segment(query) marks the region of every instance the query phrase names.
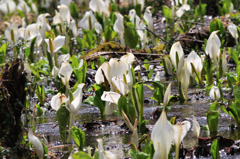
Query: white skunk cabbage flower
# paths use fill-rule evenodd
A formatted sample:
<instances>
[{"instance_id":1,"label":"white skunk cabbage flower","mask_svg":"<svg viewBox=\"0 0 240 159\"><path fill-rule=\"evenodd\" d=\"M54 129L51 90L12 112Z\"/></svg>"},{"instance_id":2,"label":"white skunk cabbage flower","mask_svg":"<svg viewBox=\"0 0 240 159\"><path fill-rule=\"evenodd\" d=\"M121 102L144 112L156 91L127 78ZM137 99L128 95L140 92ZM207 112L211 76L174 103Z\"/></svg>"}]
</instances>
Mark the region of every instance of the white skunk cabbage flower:
<instances>
[{"instance_id":1,"label":"white skunk cabbage flower","mask_svg":"<svg viewBox=\"0 0 240 159\"><path fill-rule=\"evenodd\" d=\"M213 86L210 91L209 95L212 100L216 100L221 97L219 88L217 86Z\"/></svg>"},{"instance_id":2,"label":"white skunk cabbage flower","mask_svg":"<svg viewBox=\"0 0 240 159\"><path fill-rule=\"evenodd\" d=\"M77 87L77 89L73 94L73 99L74 99L70 104L70 111L72 115L73 113L75 119L75 116L80 108L80 107L82 103L82 92L83 88L85 85L83 82L81 85L80 83ZM67 101L66 103L68 103ZM68 99L69 101L69 98Z\"/></svg>"},{"instance_id":3,"label":"white skunk cabbage flower","mask_svg":"<svg viewBox=\"0 0 240 159\"><path fill-rule=\"evenodd\" d=\"M102 13L105 7L105 2L102 0L91 0L89 3L89 8L94 12L98 12L101 16L102 14Z\"/></svg>"},{"instance_id":4,"label":"white skunk cabbage flower","mask_svg":"<svg viewBox=\"0 0 240 159\"><path fill-rule=\"evenodd\" d=\"M154 81L160 81L160 72L158 71L154 79Z\"/></svg>"},{"instance_id":5,"label":"white skunk cabbage flower","mask_svg":"<svg viewBox=\"0 0 240 159\"><path fill-rule=\"evenodd\" d=\"M154 32L153 25L153 20L151 11L152 7L150 6L148 6L145 11L144 14L144 16L143 17L146 22L148 26L148 29L152 32ZM153 34L151 32L151 37L153 45L155 45L155 38Z\"/></svg>"},{"instance_id":6,"label":"white skunk cabbage flower","mask_svg":"<svg viewBox=\"0 0 240 159\"><path fill-rule=\"evenodd\" d=\"M164 100L163 104L164 108L165 108L169 101L171 94L171 83L170 83L167 88L164 95Z\"/></svg>"},{"instance_id":7,"label":"white skunk cabbage flower","mask_svg":"<svg viewBox=\"0 0 240 159\"><path fill-rule=\"evenodd\" d=\"M232 23L232 25L231 23L228 27L228 29L230 33L234 38L237 42L238 38L238 33L237 26L236 25Z\"/></svg>"},{"instance_id":8,"label":"white skunk cabbage flower","mask_svg":"<svg viewBox=\"0 0 240 159\"><path fill-rule=\"evenodd\" d=\"M64 55L60 55L58 58L58 65L60 69L62 63L66 61L70 58L70 54L62 54Z\"/></svg>"},{"instance_id":9,"label":"white skunk cabbage flower","mask_svg":"<svg viewBox=\"0 0 240 159\"><path fill-rule=\"evenodd\" d=\"M31 6L32 9L35 14L35 16L38 16L38 9L35 3L30 0Z\"/></svg>"},{"instance_id":10,"label":"white skunk cabbage flower","mask_svg":"<svg viewBox=\"0 0 240 159\"><path fill-rule=\"evenodd\" d=\"M32 129L29 129L28 136L29 141L32 143L36 150L37 156L40 158L38 159L43 159L44 155L44 151L43 146L41 142L33 133Z\"/></svg>"},{"instance_id":11,"label":"white skunk cabbage flower","mask_svg":"<svg viewBox=\"0 0 240 159\"><path fill-rule=\"evenodd\" d=\"M60 4L62 5L63 4L67 6L68 7L69 7L72 1L73 0L60 0Z\"/></svg>"},{"instance_id":12,"label":"white skunk cabbage flower","mask_svg":"<svg viewBox=\"0 0 240 159\"><path fill-rule=\"evenodd\" d=\"M220 53L221 42L218 36L217 35L218 31L214 31L214 33L213 31L207 41L206 49L205 50L206 54L208 54L212 59L213 57L214 63L218 68L218 61Z\"/></svg>"},{"instance_id":13,"label":"white skunk cabbage flower","mask_svg":"<svg viewBox=\"0 0 240 159\"><path fill-rule=\"evenodd\" d=\"M190 81L190 73L187 67L187 62L185 59L184 66L182 67L182 71L180 75L180 79L179 79L181 83L183 88L184 88L184 95L186 100L187 100L188 90L187 92Z\"/></svg>"},{"instance_id":14,"label":"white skunk cabbage flower","mask_svg":"<svg viewBox=\"0 0 240 159\"><path fill-rule=\"evenodd\" d=\"M86 15L82 18L84 19L81 19L80 24L81 27L86 30L92 30L94 26L94 25L97 21L95 17L92 12L93 11L88 11L84 14Z\"/></svg>"},{"instance_id":15,"label":"white skunk cabbage flower","mask_svg":"<svg viewBox=\"0 0 240 159\"><path fill-rule=\"evenodd\" d=\"M97 33L97 34L101 34L103 29L102 30L102 25L98 22L97 22L94 24L95 30Z\"/></svg>"},{"instance_id":16,"label":"white skunk cabbage flower","mask_svg":"<svg viewBox=\"0 0 240 159\"><path fill-rule=\"evenodd\" d=\"M178 75L180 74L178 73L182 71L179 70L182 70L182 66L181 68L180 65L183 65L184 57L184 53L181 45L180 42L177 42L173 44L170 51L170 57L173 64L176 70ZM176 53L177 55L178 53L179 62L177 65Z\"/></svg>"},{"instance_id":17,"label":"white skunk cabbage flower","mask_svg":"<svg viewBox=\"0 0 240 159\"><path fill-rule=\"evenodd\" d=\"M194 135L197 139L198 142L198 138L200 134L200 128L199 124L194 116L193 117L193 133Z\"/></svg>"},{"instance_id":18,"label":"white skunk cabbage flower","mask_svg":"<svg viewBox=\"0 0 240 159\"><path fill-rule=\"evenodd\" d=\"M73 100L70 104L69 102L70 102L69 96L67 99L63 93L62 95L59 93L56 95L52 97L51 102L51 107L55 110L57 111L64 102L66 107L69 110L70 114L70 120L69 127L71 128L73 126L75 119L75 117L77 113L81 106L82 102L82 90L85 84L84 83L77 85L77 90L72 94L73 96Z\"/></svg>"},{"instance_id":19,"label":"white skunk cabbage flower","mask_svg":"<svg viewBox=\"0 0 240 159\"><path fill-rule=\"evenodd\" d=\"M52 76L56 79L56 78L58 74L59 70L54 64L52 71L51 72ZM53 60L54 62L54 59Z\"/></svg>"},{"instance_id":20,"label":"white skunk cabbage flower","mask_svg":"<svg viewBox=\"0 0 240 159\"><path fill-rule=\"evenodd\" d=\"M74 38L77 39L78 35L78 31L75 20L72 20L70 23L69 27L72 31Z\"/></svg>"},{"instance_id":21,"label":"white skunk cabbage flower","mask_svg":"<svg viewBox=\"0 0 240 159\"><path fill-rule=\"evenodd\" d=\"M53 40L49 38L50 39L45 39L45 43L46 42L48 46L48 50L50 53L54 53L58 51L65 43L65 36L61 36L59 35Z\"/></svg>"},{"instance_id":22,"label":"white skunk cabbage flower","mask_svg":"<svg viewBox=\"0 0 240 159\"><path fill-rule=\"evenodd\" d=\"M26 28L22 27L18 29L18 34L17 39L23 39L25 34L25 29ZM6 31L5 30L5 32L6 32Z\"/></svg>"},{"instance_id":23,"label":"white skunk cabbage flower","mask_svg":"<svg viewBox=\"0 0 240 159\"><path fill-rule=\"evenodd\" d=\"M135 9L131 9L129 12L130 21L135 25L135 28L138 28L140 23L140 19L136 13Z\"/></svg>"},{"instance_id":24,"label":"white skunk cabbage flower","mask_svg":"<svg viewBox=\"0 0 240 159\"><path fill-rule=\"evenodd\" d=\"M100 84L104 82L104 78L102 72L103 71L109 83L112 85L112 78L117 76L121 78L119 79L123 79L123 74L126 74L126 72L128 69L128 68L127 64L123 61L115 58L111 58L109 62L106 62L99 67L96 73L95 78L96 83Z\"/></svg>"},{"instance_id":25,"label":"white skunk cabbage flower","mask_svg":"<svg viewBox=\"0 0 240 159\"><path fill-rule=\"evenodd\" d=\"M178 158L179 156L179 147L181 142L186 135L189 130L191 126L190 122L188 121L184 121L181 123L179 123L173 126L174 132L174 136L173 141L176 146L175 150L176 154L175 152L175 158Z\"/></svg>"},{"instance_id":26,"label":"white skunk cabbage flower","mask_svg":"<svg viewBox=\"0 0 240 159\"><path fill-rule=\"evenodd\" d=\"M98 145L98 151L99 159L116 159L116 155L109 151L104 151L103 146L102 139L98 138L100 139L97 139Z\"/></svg>"},{"instance_id":27,"label":"white skunk cabbage flower","mask_svg":"<svg viewBox=\"0 0 240 159\"><path fill-rule=\"evenodd\" d=\"M12 45L16 43L18 39L17 40L18 34L18 26L16 22L11 23L13 24L8 24L8 26L6 30L5 31L5 36L9 43Z\"/></svg>"},{"instance_id":28,"label":"white skunk cabbage flower","mask_svg":"<svg viewBox=\"0 0 240 159\"><path fill-rule=\"evenodd\" d=\"M25 12L25 14L30 12L30 8L24 0L19 0L19 2L17 6L17 9L22 11L24 14Z\"/></svg>"},{"instance_id":29,"label":"white skunk cabbage flower","mask_svg":"<svg viewBox=\"0 0 240 159\"><path fill-rule=\"evenodd\" d=\"M46 14L40 14L37 19L37 23L39 31L43 39L47 38L46 37L46 31L50 31L51 30L51 26L46 22L48 20L45 18L51 15L48 13L44 13Z\"/></svg>"},{"instance_id":30,"label":"white skunk cabbage flower","mask_svg":"<svg viewBox=\"0 0 240 159\"><path fill-rule=\"evenodd\" d=\"M124 33L124 21L123 16L119 13L115 13L115 15L117 18L114 24L113 28L115 32L117 32L120 39L121 45L125 46Z\"/></svg>"},{"instance_id":31,"label":"white skunk cabbage flower","mask_svg":"<svg viewBox=\"0 0 240 159\"><path fill-rule=\"evenodd\" d=\"M151 140L153 141L155 152L153 158L153 159L157 159L161 158L163 159L167 158L169 151L171 147L171 144L173 140L174 133L174 129L170 122L167 119L165 108L167 104L170 97L171 91L171 83L169 84L164 96L164 108L162 112L160 117L154 126L153 130L151 134Z\"/></svg>"},{"instance_id":32,"label":"white skunk cabbage flower","mask_svg":"<svg viewBox=\"0 0 240 159\"><path fill-rule=\"evenodd\" d=\"M187 68L190 73L191 77L194 78L195 78L196 75L195 72L193 72L192 68L191 63L193 64L198 74L199 75L200 75L203 68L203 62L201 58L197 55L195 51L192 51L188 56L186 60L187 62Z\"/></svg>"},{"instance_id":33,"label":"white skunk cabbage flower","mask_svg":"<svg viewBox=\"0 0 240 159\"><path fill-rule=\"evenodd\" d=\"M70 64L66 61L64 62L63 62L59 71L58 75L62 80L63 84L65 85L68 90L70 86L69 85L69 81L73 70Z\"/></svg>"},{"instance_id":34,"label":"white skunk cabbage flower","mask_svg":"<svg viewBox=\"0 0 240 159\"><path fill-rule=\"evenodd\" d=\"M167 56L165 57L164 57L166 64L167 73L170 75L174 74L172 72L172 66L171 62Z\"/></svg>"},{"instance_id":35,"label":"white skunk cabbage flower","mask_svg":"<svg viewBox=\"0 0 240 159\"><path fill-rule=\"evenodd\" d=\"M16 9L16 2L15 4L14 0L2 0L0 3L0 12L2 12L4 14L8 14L14 12Z\"/></svg>"},{"instance_id":36,"label":"white skunk cabbage flower","mask_svg":"<svg viewBox=\"0 0 240 159\"><path fill-rule=\"evenodd\" d=\"M189 11L190 10L190 6L187 4L183 4L176 12L177 17L179 17L179 18L183 15L185 11Z\"/></svg>"},{"instance_id":37,"label":"white skunk cabbage flower","mask_svg":"<svg viewBox=\"0 0 240 159\"><path fill-rule=\"evenodd\" d=\"M117 105L118 103L118 101L121 96L119 93L108 91L104 91L101 97L101 100L111 102L109 103L113 103Z\"/></svg>"},{"instance_id":38,"label":"white skunk cabbage flower","mask_svg":"<svg viewBox=\"0 0 240 159\"><path fill-rule=\"evenodd\" d=\"M31 42L32 39L36 37L36 41L35 43L37 47L39 47L43 40L43 39L39 31L39 29L37 23L33 23L33 24L28 25L25 30L25 39L27 43L25 44L28 46L30 46Z\"/></svg>"},{"instance_id":39,"label":"white skunk cabbage flower","mask_svg":"<svg viewBox=\"0 0 240 159\"><path fill-rule=\"evenodd\" d=\"M126 63L127 65L127 72L125 73L128 87L131 92L132 90L133 82L132 69L131 71L132 64L135 60L135 56L131 53L127 53L127 54L122 56L120 59L122 61Z\"/></svg>"},{"instance_id":40,"label":"white skunk cabbage flower","mask_svg":"<svg viewBox=\"0 0 240 159\"><path fill-rule=\"evenodd\" d=\"M67 96L66 98L65 94L61 94L59 93L55 95L54 95L51 100L51 107L55 110L57 111L60 107L61 105L67 101Z\"/></svg>"},{"instance_id":41,"label":"white skunk cabbage flower","mask_svg":"<svg viewBox=\"0 0 240 159\"><path fill-rule=\"evenodd\" d=\"M62 5L58 6L60 16L61 16L64 22L68 22L67 23L68 26L70 24L71 14L70 16L70 11L68 7L69 6L64 5L66 4L60 4Z\"/></svg>"},{"instance_id":42,"label":"white skunk cabbage flower","mask_svg":"<svg viewBox=\"0 0 240 159\"><path fill-rule=\"evenodd\" d=\"M146 46L146 43L148 43L148 39L147 34L146 25L142 22L144 21L141 21L137 29L137 32L143 43L143 47L145 50Z\"/></svg>"},{"instance_id":43,"label":"white skunk cabbage flower","mask_svg":"<svg viewBox=\"0 0 240 159\"><path fill-rule=\"evenodd\" d=\"M138 146L138 133L137 129L138 119L136 119L134 124L133 131L133 140L132 140L135 145Z\"/></svg>"},{"instance_id":44,"label":"white skunk cabbage flower","mask_svg":"<svg viewBox=\"0 0 240 159\"><path fill-rule=\"evenodd\" d=\"M123 94L121 95L125 95L128 94L129 90L128 86L125 84L123 80L122 80L117 76L115 77L114 78L113 76L112 81L120 92Z\"/></svg>"}]
</instances>

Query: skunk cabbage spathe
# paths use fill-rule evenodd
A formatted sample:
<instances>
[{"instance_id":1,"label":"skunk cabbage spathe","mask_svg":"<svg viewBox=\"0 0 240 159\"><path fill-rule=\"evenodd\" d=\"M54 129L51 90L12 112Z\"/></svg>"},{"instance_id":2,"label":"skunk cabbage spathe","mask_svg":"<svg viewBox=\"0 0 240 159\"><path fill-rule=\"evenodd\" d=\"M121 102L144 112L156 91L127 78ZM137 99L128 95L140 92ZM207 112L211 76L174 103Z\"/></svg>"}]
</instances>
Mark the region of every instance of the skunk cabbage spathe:
<instances>
[{"instance_id":1,"label":"skunk cabbage spathe","mask_svg":"<svg viewBox=\"0 0 240 159\"><path fill-rule=\"evenodd\" d=\"M153 158L154 159L160 159L158 158L164 159L168 158L168 154L171 147L171 144L173 140L174 133L174 129L170 122L167 119L165 108L170 98L171 90L171 83L170 83L167 88L164 97L164 107L160 117L154 126L154 127L151 134L151 139L153 142L154 147L155 151Z\"/></svg>"}]
</instances>

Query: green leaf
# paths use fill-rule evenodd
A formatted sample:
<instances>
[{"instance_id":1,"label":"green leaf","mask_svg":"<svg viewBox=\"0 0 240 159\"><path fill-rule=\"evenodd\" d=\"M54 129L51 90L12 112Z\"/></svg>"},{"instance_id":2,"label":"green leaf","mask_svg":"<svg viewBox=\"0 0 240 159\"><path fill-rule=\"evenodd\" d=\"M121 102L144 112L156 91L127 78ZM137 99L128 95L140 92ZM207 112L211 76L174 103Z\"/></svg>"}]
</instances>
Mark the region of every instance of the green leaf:
<instances>
[{"instance_id":1,"label":"green leaf","mask_svg":"<svg viewBox=\"0 0 240 159\"><path fill-rule=\"evenodd\" d=\"M72 155L74 159L94 159L86 153L82 151L78 151L80 152L75 153Z\"/></svg>"},{"instance_id":2,"label":"green leaf","mask_svg":"<svg viewBox=\"0 0 240 159\"><path fill-rule=\"evenodd\" d=\"M73 126L71 129L71 133L72 137L79 148L79 150L80 150L82 151L84 147L85 143L85 132L77 127Z\"/></svg>"},{"instance_id":3,"label":"green leaf","mask_svg":"<svg viewBox=\"0 0 240 159\"><path fill-rule=\"evenodd\" d=\"M236 100L240 102L240 86L239 85L235 85L233 88L234 96Z\"/></svg>"},{"instance_id":4,"label":"green leaf","mask_svg":"<svg viewBox=\"0 0 240 159\"><path fill-rule=\"evenodd\" d=\"M113 30L113 25L111 25L113 24L109 25L105 28L104 35L105 39L107 42L112 41L112 40L117 34L118 33Z\"/></svg>"},{"instance_id":5,"label":"green leaf","mask_svg":"<svg viewBox=\"0 0 240 159\"><path fill-rule=\"evenodd\" d=\"M220 140L216 139L215 139L212 144L211 147L212 158L215 159L220 159L219 150L219 142L218 141Z\"/></svg>"},{"instance_id":6,"label":"green leaf","mask_svg":"<svg viewBox=\"0 0 240 159\"><path fill-rule=\"evenodd\" d=\"M34 47L36 39L36 37L32 39L30 47L30 53L28 57L28 58L32 64L34 61Z\"/></svg>"},{"instance_id":7,"label":"green leaf","mask_svg":"<svg viewBox=\"0 0 240 159\"><path fill-rule=\"evenodd\" d=\"M135 7L136 14L140 17L141 17L141 4L136 4Z\"/></svg>"},{"instance_id":8,"label":"green leaf","mask_svg":"<svg viewBox=\"0 0 240 159\"><path fill-rule=\"evenodd\" d=\"M209 131L209 129L208 125L202 125L202 130L205 131Z\"/></svg>"},{"instance_id":9,"label":"green leaf","mask_svg":"<svg viewBox=\"0 0 240 159\"><path fill-rule=\"evenodd\" d=\"M69 5L71 15L74 19L78 19L79 17L79 11L77 5L76 6L75 2L71 2L70 7Z\"/></svg>"},{"instance_id":10,"label":"green leaf","mask_svg":"<svg viewBox=\"0 0 240 159\"><path fill-rule=\"evenodd\" d=\"M66 143L67 137L67 130L68 130L67 126L69 123L70 112L67 109L63 104L58 110L56 114L57 115L57 119L59 126L59 130L61 139L63 143Z\"/></svg>"},{"instance_id":11,"label":"green leaf","mask_svg":"<svg viewBox=\"0 0 240 159\"><path fill-rule=\"evenodd\" d=\"M207 114L207 121L210 132L210 136L213 137L217 135L218 131L218 122L219 112L217 111L209 111Z\"/></svg>"},{"instance_id":12,"label":"green leaf","mask_svg":"<svg viewBox=\"0 0 240 159\"><path fill-rule=\"evenodd\" d=\"M6 57L5 59L8 46L8 43L3 44L0 48L0 64L1 64L5 63Z\"/></svg>"},{"instance_id":13,"label":"green leaf","mask_svg":"<svg viewBox=\"0 0 240 159\"><path fill-rule=\"evenodd\" d=\"M172 17L171 10L172 9L164 5L162 7L163 14L166 19L167 23L170 24L173 22ZM169 20L169 18L170 18L170 19Z\"/></svg>"},{"instance_id":14,"label":"green leaf","mask_svg":"<svg viewBox=\"0 0 240 159\"><path fill-rule=\"evenodd\" d=\"M209 106L209 111L216 111L217 109L218 103L216 101Z\"/></svg>"},{"instance_id":15,"label":"green leaf","mask_svg":"<svg viewBox=\"0 0 240 159\"><path fill-rule=\"evenodd\" d=\"M129 117L131 121L132 125L134 125L135 120L136 116L135 107L135 102L133 97L130 91L129 91L128 95L128 99L127 108Z\"/></svg>"},{"instance_id":16,"label":"green leaf","mask_svg":"<svg viewBox=\"0 0 240 159\"><path fill-rule=\"evenodd\" d=\"M228 49L228 50L232 59L233 59L236 64L238 64L238 52L235 50L231 48Z\"/></svg>"},{"instance_id":17,"label":"green leaf","mask_svg":"<svg viewBox=\"0 0 240 159\"><path fill-rule=\"evenodd\" d=\"M134 23L133 25L131 22L125 22L125 27L124 34L125 44L131 48L133 49L136 48L136 47L138 43L139 37L135 29Z\"/></svg>"},{"instance_id":18,"label":"green leaf","mask_svg":"<svg viewBox=\"0 0 240 159\"><path fill-rule=\"evenodd\" d=\"M166 89L163 84L159 81L151 81L152 86L153 85L155 91L153 95L154 96L149 97L152 99L158 102L158 104L162 103L164 98L164 94Z\"/></svg>"},{"instance_id":19,"label":"green leaf","mask_svg":"<svg viewBox=\"0 0 240 159\"><path fill-rule=\"evenodd\" d=\"M155 68L151 69L147 76L149 80L150 79L152 78L153 71L154 73L154 69Z\"/></svg>"},{"instance_id":20,"label":"green leaf","mask_svg":"<svg viewBox=\"0 0 240 159\"><path fill-rule=\"evenodd\" d=\"M42 144L44 151L44 159L48 159L48 147L40 140Z\"/></svg>"},{"instance_id":21,"label":"green leaf","mask_svg":"<svg viewBox=\"0 0 240 159\"><path fill-rule=\"evenodd\" d=\"M105 101L103 101L102 102L101 97L106 88L104 87L106 86L102 86L98 84L95 84L92 86L95 91L95 95L91 96L90 96L83 102L86 104L88 104L96 106L100 109L102 119L105 115Z\"/></svg>"},{"instance_id":22,"label":"green leaf","mask_svg":"<svg viewBox=\"0 0 240 159\"><path fill-rule=\"evenodd\" d=\"M145 59L144 62L144 67L148 72L149 70L150 65L149 60Z\"/></svg>"},{"instance_id":23,"label":"green leaf","mask_svg":"<svg viewBox=\"0 0 240 159\"><path fill-rule=\"evenodd\" d=\"M118 109L122 117L121 109L122 110L123 110L126 115L129 116L129 113L127 109L127 99L125 95L121 97L120 97L118 101Z\"/></svg>"},{"instance_id":24,"label":"green leaf","mask_svg":"<svg viewBox=\"0 0 240 159\"><path fill-rule=\"evenodd\" d=\"M134 144L133 143L130 144L131 148L129 151L129 155L133 158L131 159L150 159L150 155L143 152L138 151L135 145L135 147L133 146Z\"/></svg>"}]
</instances>

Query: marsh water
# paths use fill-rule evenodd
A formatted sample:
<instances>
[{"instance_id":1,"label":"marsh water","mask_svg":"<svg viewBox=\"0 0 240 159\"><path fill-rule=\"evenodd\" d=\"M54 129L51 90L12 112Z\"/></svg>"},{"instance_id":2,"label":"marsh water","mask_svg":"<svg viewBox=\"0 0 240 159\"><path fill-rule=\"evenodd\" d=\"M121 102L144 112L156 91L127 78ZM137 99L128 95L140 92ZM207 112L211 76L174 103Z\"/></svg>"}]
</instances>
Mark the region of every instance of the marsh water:
<instances>
[{"instance_id":1,"label":"marsh water","mask_svg":"<svg viewBox=\"0 0 240 159\"><path fill-rule=\"evenodd\" d=\"M97 126L89 130L83 127L84 124L89 123L93 121L100 121L101 124L101 117L99 109L95 106L87 105L83 103L80 109L76 118L75 126L79 127L85 131L86 137L85 147L91 146L93 148L97 147L97 143L96 139L101 138L103 139L103 143L104 149L112 152L117 155L117 158L126 158L130 157L128 153L129 148L129 144L133 135L120 126L124 123L121 116L115 115L106 116L106 119L112 120L117 118L117 122L110 122L110 124L106 125ZM183 103L178 102L171 102L171 109L167 111L167 115L168 119L176 116L177 121L188 120L192 122L192 115L195 116L200 125L207 125L207 121L206 114L208 110L209 105L213 102L209 97L205 89L198 86L193 86L188 89L188 96L189 100ZM36 133L43 135L50 140L50 147L62 145L60 137L58 125L56 119L56 114L54 111L50 111L43 116L37 119ZM235 124L234 119L219 110L220 114L219 117L218 130L218 134L226 138L230 138L236 141L240 138L240 133L237 129L231 130L229 126ZM150 122L147 125L150 131L147 133L150 134L156 120L152 118L152 114L159 106L156 102L148 98L155 92L146 87L145 86L144 95L145 99L144 112L144 118ZM183 141L183 147L190 149L196 146L196 139L194 138L192 128L187 134ZM166 84L170 82L172 83L171 95L174 95L178 93L177 82L172 79L166 79L164 76L164 72L161 72L161 82ZM61 157L67 158L68 154L64 156L67 151L61 148L59 149L53 149L54 153L60 158ZM228 156L222 150L221 158L238 158L238 155ZM209 132L201 130L200 137L209 137ZM223 94L227 98L232 98L227 91ZM142 134L139 134L139 138Z\"/></svg>"}]
</instances>

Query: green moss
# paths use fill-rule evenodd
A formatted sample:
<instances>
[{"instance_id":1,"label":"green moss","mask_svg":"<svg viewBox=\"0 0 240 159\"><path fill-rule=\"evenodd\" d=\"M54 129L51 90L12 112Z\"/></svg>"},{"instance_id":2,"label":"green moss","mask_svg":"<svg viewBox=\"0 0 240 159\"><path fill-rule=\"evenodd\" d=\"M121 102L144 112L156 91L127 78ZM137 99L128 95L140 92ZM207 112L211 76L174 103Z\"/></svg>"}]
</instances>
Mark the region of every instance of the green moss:
<instances>
[{"instance_id":1,"label":"green moss","mask_svg":"<svg viewBox=\"0 0 240 159\"><path fill-rule=\"evenodd\" d=\"M109 52L113 51L122 52L124 51L124 47L118 44L114 41L109 41L111 42L107 42L99 45L94 49L89 52L82 57L85 59L87 59L92 60L96 58L98 58L98 57L97 53L96 55L93 55L93 53L98 52ZM91 58L87 58L90 56L91 56Z\"/></svg>"},{"instance_id":2,"label":"green moss","mask_svg":"<svg viewBox=\"0 0 240 159\"><path fill-rule=\"evenodd\" d=\"M164 48L164 44L161 44L161 45L154 47L153 50L157 53L162 53Z\"/></svg>"}]
</instances>

